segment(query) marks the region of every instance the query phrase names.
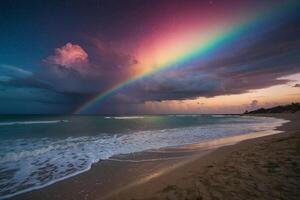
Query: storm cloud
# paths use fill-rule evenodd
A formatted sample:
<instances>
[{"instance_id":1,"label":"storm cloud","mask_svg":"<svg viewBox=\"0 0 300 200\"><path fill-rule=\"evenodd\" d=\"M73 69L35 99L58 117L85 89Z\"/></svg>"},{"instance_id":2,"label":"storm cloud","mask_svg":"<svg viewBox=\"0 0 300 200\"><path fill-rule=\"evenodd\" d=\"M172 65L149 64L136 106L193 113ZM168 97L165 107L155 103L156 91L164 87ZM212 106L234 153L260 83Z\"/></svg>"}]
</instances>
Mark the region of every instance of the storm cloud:
<instances>
[{"instance_id":1,"label":"storm cloud","mask_svg":"<svg viewBox=\"0 0 300 200\"><path fill-rule=\"evenodd\" d=\"M117 111L129 107L133 109L142 110L141 106L148 102L159 103L166 100L189 100L201 97L209 98L227 95L245 94L254 90L285 84L292 90L299 88L299 82L290 80L288 76L300 73L300 17L297 11L298 3L283 1L268 2L241 1L234 6L229 0L209 3L202 1L187 1L183 5L182 1L116 1L103 1L100 6L93 1L75 1L67 5L57 1L46 2L32 1L28 3L3 3L0 14L0 19L3 30L0 34L0 112L9 111L9 107L18 112L20 107L29 112L31 107L34 111L70 113L90 99L119 85L125 85L104 100L105 106L99 111L109 113L111 109ZM187 54L193 54L190 50L203 43L204 53L192 59L176 62ZM263 104L261 99L252 98L242 105L248 108ZM211 43L218 43L206 53L206 47ZM161 63L174 63L167 67L160 66ZM241 28L246 27L242 33L236 34ZM148 73L147 68L151 69L155 73ZM230 30L229 38L224 36ZM218 44L220 38L225 40Z\"/></svg>"},{"instance_id":2,"label":"storm cloud","mask_svg":"<svg viewBox=\"0 0 300 200\"><path fill-rule=\"evenodd\" d=\"M190 65L173 68L159 72L137 81L111 97L111 101L117 103L124 103L137 104L149 101L178 100L191 99L199 97L212 97L221 95L240 94L253 90L287 83L291 81L282 77L300 72L300 40L295 36L300 35L299 26L292 26L289 24L280 29L274 34L266 39L256 42L244 49L236 52L230 55L221 53L214 59L207 62L192 63ZM90 57L89 52L77 44L68 43L63 46L56 49L52 55L45 59L46 71L35 74L15 68L9 69L15 73L15 78L6 82L11 85L22 87L28 87L43 88L67 95L73 94L77 94L77 99L83 99L90 98L123 79L128 76L130 72L136 66L139 61L132 56L119 53L97 40L93 40L93 48L90 49L94 56Z\"/></svg>"},{"instance_id":3,"label":"storm cloud","mask_svg":"<svg viewBox=\"0 0 300 200\"><path fill-rule=\"evenodd\" d=\"M283 77L300 72L300 41L297 35L300 35L300 27L289 24L277 30L270 37L255 43L240 51L235 52L233 55L221 57L206 63L196 64L189 66L181 67L155 74L136 83L136 87L128 89L129 96L133 98L138 98L142 101L155 100L155 101L168 100L179 100L200 97L212 97L221 95L240 94L248 92L251 90L265 88L290 82L291 81Z\"/></svg>"}]
</instances>

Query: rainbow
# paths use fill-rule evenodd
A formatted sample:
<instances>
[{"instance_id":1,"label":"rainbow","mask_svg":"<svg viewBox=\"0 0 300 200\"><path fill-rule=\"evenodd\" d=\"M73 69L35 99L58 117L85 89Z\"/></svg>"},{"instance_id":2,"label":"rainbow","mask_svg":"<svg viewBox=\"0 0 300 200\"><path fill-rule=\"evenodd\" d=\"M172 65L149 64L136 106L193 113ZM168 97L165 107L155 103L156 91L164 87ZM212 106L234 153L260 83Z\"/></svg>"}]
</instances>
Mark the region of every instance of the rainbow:
<instances>
[{"instance_id":1,"label":"rainbow","mask_svg":"<svg viewBox=\"0 0 300 200\"><path fill-rule=\"evenodd\" d=\"M185 48L184 51L173 55L165 61L155 65L151 69L151 65L145 66L146 70L129 78L126 80L115 85L114 85L106 90L101 92L93 97L82 104L75 110L74 114L80 114L84 113L103 100L115 94L119 91L134 83L138 80L143 79L163 70L169 69L169 68L181 66L196 59L200 59L237 40L249 32L254 32L257 28L261 27L270 21L286 12L289 12L296 7L289 3L287 7L278 6L274 6L265 10L261 10L254 15L248 16L241 21L240 21L229 28L225 28L222 31L218 30L217 34L212 34L212 37L203 39L195 37L189 44L193 44L191 48ZM195 34L198 35L197 31ZM199 35L201 30L199 30Z\"/></svg>"}]
</instances>

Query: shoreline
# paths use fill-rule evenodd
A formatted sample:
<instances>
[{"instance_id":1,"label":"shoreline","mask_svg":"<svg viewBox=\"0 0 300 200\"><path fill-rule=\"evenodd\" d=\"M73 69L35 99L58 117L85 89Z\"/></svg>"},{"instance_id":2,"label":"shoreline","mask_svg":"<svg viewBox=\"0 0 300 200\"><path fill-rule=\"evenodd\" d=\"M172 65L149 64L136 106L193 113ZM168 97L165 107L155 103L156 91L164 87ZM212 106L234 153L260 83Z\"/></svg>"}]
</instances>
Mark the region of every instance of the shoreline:
<instances>
[{"instance_id":1,"label":"shoreline","mask_svg":"<svg viewBox=\"0 0 300 200\"><path fill-rule=\"evenodd\" d=\"M163 187L162 185L158 186L155 182L154 184L156 187L151 186L152 182L167 176L175 172L182 171L182 167L185 167L191 165L199 160L211 157L210 159L218 159L214 154L224 148L231 148L244 142L261 139L265 137L271 137L275 135L281 135L281 133L269 136L265 136L240 142L229 146L219 147L216 149L196 151L189 159L185 154L183 158L179 158L181 154L177 152L177 154L173 152L175 159L162 159L159 163L151 162L139 162L133 163L124 161L124 155L116 156L117 159L109 159L93 165L91 169L85 172L59 182L47 187L22 194L12 197L12 199L39 199L43 196L43 199L75 199L97 199L122 199L129 199L138 197L142 199L147 198L158 188ZM142 152L133 155L134 159L140 158L146 158L154 155L146 155ZM110 177L107 175L117 171L117 175ZM129 191L133 191L136 196L128 196ZM100 168L106 172L98 174ZM111 187L116 188L122 188L111 191ZM277 116L263 115L259 116L275 117ZM121 157L121 162L117 162L118 157ZM126 160L130 160L130 156L127 156ZM118 176L122 176L122 180L121 182ZM171 182L175 180L167 178ZM139 191L143 191L141 195L139 195ZM74 196L73 192L79 192ZM290 117L285 118L281 116L280 118L286 119ZM59 191L63 188L64 192ZM281 127L285 127L286 123ZM107 183L104 184L102 180ZM175 177L179 178L177 175Z\"/></svg>"},{"instance_id":2,"label":"shoreline","mask_svg":"<svg viewBox=\"0 0 300 200\"><path fill-rule=\"evenodd\" d=\"M300 113L294 114L273 114L255 115L253 116L274 117L291 121L277 128L282 133L242 141L233 145L221 147L212 152L169 173L155 179L144 184L113 195L109 199L203 199L297 199L300 195L300 125L296 123L300 120Z\"/></svg>"}]
</instances>

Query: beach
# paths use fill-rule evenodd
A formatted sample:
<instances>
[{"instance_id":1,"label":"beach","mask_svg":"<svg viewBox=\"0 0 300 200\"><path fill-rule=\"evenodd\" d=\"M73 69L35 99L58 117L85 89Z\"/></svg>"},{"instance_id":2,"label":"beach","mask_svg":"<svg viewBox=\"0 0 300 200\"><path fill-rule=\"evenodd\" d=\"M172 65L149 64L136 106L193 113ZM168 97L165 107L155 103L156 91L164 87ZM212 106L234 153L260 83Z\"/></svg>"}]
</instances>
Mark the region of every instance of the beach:
<instances>
[{"instance_id":1,"label":"beach","mask_svg":"<svg viewBox=\"0 0 300 200\"><path fill-rule=\"evenodd\" d=\"M47 1L29 0L25 1L3 0L0 7L0 100L0 200L228 200L260 199L275 200L300 200L300 0L223 0L219 1L189 0L55 0Z\"/></svg>"},{"instance_id":2,"label":"beach","mask_svg":"<svg viewBox=\"0 0 300 200\"><path fill-rule=\"evenodd\" d=\"M300 195L300 124L299 126L300 114L273 114L268 116L283 118L291 121L278 129L285 132L270 136L244 141L235 145L223 147L165 175L151 181L147 183L115 195L110 199L298 199Z\"/></svg>"},{"instance_id":3,"label":"beach","mask_svg":"<svg viewBox=\"0 0 300 200\"><path fill-rule=\"evenodd\" d=\"M273 114L269 116L285 119L291 121L278 128L282 133L246 140L232 145L228 145L217 148L216 144L208 148L202 146L198 147L188 145L183 147L163 149L156 151L141 152L128 155L118 155L95 164L88 171L41 189L22 194L14 197L12 199L133 199L298 199L300 188L300 140L299 133L300 127L297 123L300 118L299 114Z\"/></svg>"}]
</instances>

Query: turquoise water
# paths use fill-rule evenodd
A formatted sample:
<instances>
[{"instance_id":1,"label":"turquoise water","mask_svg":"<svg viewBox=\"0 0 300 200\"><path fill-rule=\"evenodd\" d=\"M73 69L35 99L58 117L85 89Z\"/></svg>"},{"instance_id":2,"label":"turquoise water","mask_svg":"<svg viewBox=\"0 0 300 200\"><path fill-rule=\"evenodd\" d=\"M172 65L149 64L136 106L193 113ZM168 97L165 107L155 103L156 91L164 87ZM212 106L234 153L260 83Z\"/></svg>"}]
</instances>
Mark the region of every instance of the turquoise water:
<instances>
[{"instance_id":1,"label":"turquoise water","mask_svg":"<svg viewBox=\"0 0 300 200\"><path fill-rule=\"evenodd\" d=\"M239 116L217 115L180 115L158 116L73 116L0 116L0 198L6 198L24 192L43 187L90 169L91 165L96 162L107 159L114 155L131 153L167 147L203 142L215 139L273 129L283 123L282 120L271 118L262 118Z\"/></svg>"}]
</instances>

